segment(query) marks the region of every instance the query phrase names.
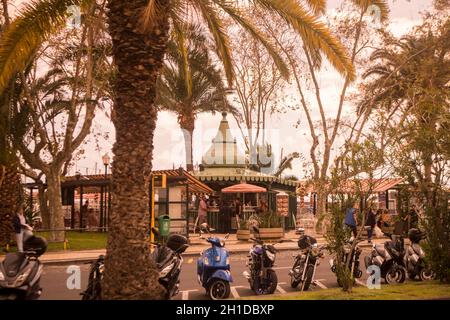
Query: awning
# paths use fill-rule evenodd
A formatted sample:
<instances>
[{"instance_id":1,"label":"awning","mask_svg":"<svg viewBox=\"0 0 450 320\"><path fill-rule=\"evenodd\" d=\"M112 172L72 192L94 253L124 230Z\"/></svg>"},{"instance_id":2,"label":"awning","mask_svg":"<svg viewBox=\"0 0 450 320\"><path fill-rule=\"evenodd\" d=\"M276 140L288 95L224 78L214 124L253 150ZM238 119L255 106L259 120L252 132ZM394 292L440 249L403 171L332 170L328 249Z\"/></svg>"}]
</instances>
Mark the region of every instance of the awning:
<instances>
[{"instance_id":1,"label":"awning","mask_svg":"<svg viewBox=\"0 0 450 320\"><path fill-rule=\"evenodd\" d=\"M228 187L227 187L221 190L221 192L226 193L262 193L267 192L266 188L261 187L254 185L245 183L241 183Z\"/></svg>"}]
</instances>

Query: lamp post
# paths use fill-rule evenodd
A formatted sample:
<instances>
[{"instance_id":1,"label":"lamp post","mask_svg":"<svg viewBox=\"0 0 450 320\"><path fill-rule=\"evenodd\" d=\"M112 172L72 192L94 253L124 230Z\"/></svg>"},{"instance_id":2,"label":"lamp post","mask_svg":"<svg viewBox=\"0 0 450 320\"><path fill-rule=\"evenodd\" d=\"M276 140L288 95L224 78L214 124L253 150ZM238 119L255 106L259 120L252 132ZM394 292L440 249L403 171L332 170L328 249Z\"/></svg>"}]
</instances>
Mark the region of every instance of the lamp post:
<instances>
[{"instance_id":1,"label":"lamp post","mask_svg":"<svg viewBox=\"0 0 450 320\"><path fill-rule=\"evenodd\" d=\"M105 189L104 196L105 196L104 201L102 201L104 204L104 215L102 212L102 216L101 218L103 219L102 226L103 227L107 225L106 220L107 222L107 218L109 211L109 206L107 194L109 194L109 190L107 185L105 185ZM110 157L107 153L102 156L102 160L105 168L105 172L104 175L105 181L107 180L108 168L108 167L110 163ZM108 202L108 206L107 204Z\"/></svg>"},{"instance_id":2,"label":"lamp post","mask_svg":"<svg viewBox=\"0 0 450 320\"><path fill-rule=\"evenodd\" d=\"M80 182L81 176L81 174L78 170L75 174L76 179L79 184L80 188L80 192L79 207L79 216L80 220L79 225L80 229L82 229L82 225L83 215L82 209L83 191L83 187Z\"/></svg>"}]
</instances>

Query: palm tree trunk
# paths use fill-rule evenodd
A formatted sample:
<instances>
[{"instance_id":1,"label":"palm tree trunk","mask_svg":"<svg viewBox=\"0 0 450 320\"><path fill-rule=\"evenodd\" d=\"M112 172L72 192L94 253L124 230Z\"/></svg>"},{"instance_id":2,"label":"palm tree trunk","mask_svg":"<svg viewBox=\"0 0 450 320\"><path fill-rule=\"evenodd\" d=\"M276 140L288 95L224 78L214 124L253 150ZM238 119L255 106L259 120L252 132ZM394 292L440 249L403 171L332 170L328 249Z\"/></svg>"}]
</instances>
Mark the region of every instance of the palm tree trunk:
<instances>
[{"instance_id":1,"label":"palm tree trunk","mask_svg":"<svg viewBox=\"0 0 450 320\"><path fill-rule=\"evenodd\" d=\"M193 171L193 134L195 127L195 118L193 117L185 117L183 122L180 122L180 126L182 130L184 138L185 145L186 165L186 170L189 171Z\"/></svg>"},{"instance_id":2,"label":"palm tree trunk","mask_svg":"<svg viewBox=\"0 0 450 320\"><path fill-rule=\"evenodd\" d=\"M16 213L17 209L20 205L21 193L20 175L18 173L16 163L12 162L4 164L0 164L0 246L4 246L11 241L13 231L12 227L12 219Z\"/></svg>"},{"instance_id":3,"label":"palm tree trunk","mask_svg":"<svg viewBox=\"0 0 450 320\"><path fill-rule=\"evenodd\" d=\"M120 0L109 0L108 5L109 32L112 38L114 59L117 69L117 77L114 85L115 97L112 119L116 132L116 141L113 148L114 157L112 167L112 209L110 220L105 268L103 297L107 299L161 299L164 291L158 281L158 273L150 256L149 237L149 183L152 166L153 136L156 123L157 111L153 105L156 94L156 82L162 63L168 39L169 22L167 16L169 0L155 0L159 13L158 18L147 32L143 32L139 17L147 4L147 0L124 1Z\"/></svg>"}]
</instances>

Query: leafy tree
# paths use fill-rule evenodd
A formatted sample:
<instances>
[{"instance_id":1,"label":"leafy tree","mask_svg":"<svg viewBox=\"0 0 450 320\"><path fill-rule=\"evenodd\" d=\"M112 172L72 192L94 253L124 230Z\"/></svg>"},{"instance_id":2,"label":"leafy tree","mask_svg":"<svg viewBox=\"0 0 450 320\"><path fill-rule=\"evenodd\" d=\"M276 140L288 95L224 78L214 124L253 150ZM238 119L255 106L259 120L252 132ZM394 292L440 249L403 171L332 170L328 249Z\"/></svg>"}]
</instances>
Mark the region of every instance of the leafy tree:
<instances>
[{"instance_id":1,"label":"leafy tree","mask_svg":"<svg viewBox=\"0 0 450 320\"><path fill-rule=\"evenodd\" d=\"M425 20L423 24L415 29L412 33L399 39L387 34L384 47L374 52L371 59L376 63L368 69L365 75L368 80L364 97L361 104L361 111L372 116L379 123L376 127L379 136L386 137L384 148L387 161L400 176L405 177L411 186L417 202L422 206L423 225L429 236L429 252L432 264L441 280L449 280L450 270L450 226L448 206L448 196L445 190L450 178L449 164L450 118L450 89L449 85L450 73L450 18L439 19L430 14Z\"/></svg>"}]
</instances>

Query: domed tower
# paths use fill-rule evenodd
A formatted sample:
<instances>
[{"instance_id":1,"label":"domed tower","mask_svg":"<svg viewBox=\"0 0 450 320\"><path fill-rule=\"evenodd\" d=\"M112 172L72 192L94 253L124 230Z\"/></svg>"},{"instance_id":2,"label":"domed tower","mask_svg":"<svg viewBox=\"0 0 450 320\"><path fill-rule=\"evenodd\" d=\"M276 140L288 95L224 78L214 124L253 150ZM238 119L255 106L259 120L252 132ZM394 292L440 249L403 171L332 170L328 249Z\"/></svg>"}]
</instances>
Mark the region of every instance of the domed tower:
<instances>
[{"instance_id":1,"label":"domed tower","mask_svg":"<svg viewBox=\"0 0 450 320\"><path fill-rule=\"evenodd\" d=\"M202 158L202 167L206 169L211 168L245 168L245 158L243 154L239 152L237 145L236 138L232 135L227 118L227 112L222 112L222 118L216 135L212 142L211 146Z\"/></svg>"}]
</instances>

